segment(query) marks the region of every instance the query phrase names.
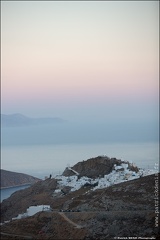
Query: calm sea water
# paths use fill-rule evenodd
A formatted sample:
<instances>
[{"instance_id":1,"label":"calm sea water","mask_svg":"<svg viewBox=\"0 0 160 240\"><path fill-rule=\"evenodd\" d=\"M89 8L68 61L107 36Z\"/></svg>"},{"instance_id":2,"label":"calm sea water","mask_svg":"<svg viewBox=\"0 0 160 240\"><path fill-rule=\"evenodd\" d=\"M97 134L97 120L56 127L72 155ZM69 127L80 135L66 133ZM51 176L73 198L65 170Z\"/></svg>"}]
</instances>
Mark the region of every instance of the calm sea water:
<instances>
[{"instance_id":1,"label":"calm sea water","mask_svg":"<svg viewBox=\"0 0 160 240\"><path fill-rule=\"evenodd\" d=\"M1 203L2 201L10 196L11 196L11 194L15 192L26 188L30 186L31 185L24 185L26 186L13 187L0 190L1 198L0 199Z\"/></svg>"},{"instance_id":2,"label":"calm sea water","mask_svg":"<svg viewBox=\"0 0 160 240\"><path fill-rule=\"evenodd\" d=\"M158 143L110 143L105 143L101 144L80 144L52 145L16 146L3 146L1 150L1 168L7 170L25 173L30 174L37 177L44 178L45 175L54 174L61 172L65 169L68 164L71 166L77 163L77 162L101 155L106 155L109 157L115 157L119 159L126 160L135 163L139 167L148 168L153 168L155 163L157 163L159 158L158 149Z\"/></svg>"},{"instance_id":3,"label":"calm sea water","mask_svg":"<svg viewBox=\"0 0 160 240\"><path fill-rule=\"evenodd\" d=\"M8 146L2 147L1 156L1 165L2 169L29 174L43 179L51 174L54 175L58 173L62 173L65 168L68 164L71 166L82 160L87 160L88 158L95 157L99 155L106 155L109 157L115 157L119 159L126 160L135 163L138 167L147 168L153 169L155 164L159 162L159 150L158 143L122 143L124 144L116 143L106 143L101 144L78 144L56 145L48 145L40 146L42 145L28 146ZM1 190L1 200L2 200L8 197L14 192L21 189L25 188L27 186L23 186L19 187L11 188Z\"/></svg>"},{"instance_id":4,"label":"calm sea water","mask_svg":"<svg viewBox=\"0 0 160 240\"><path fill-rule=\"evenodd\" d=\"M109 157L113 157L135 163L139 167L153 169L155 164L159 162L159 148L158 141L152 141L152 139L156 139L157 131L153 130L149 132L146 131L146 127L143 132L140 128L135 131L135 128L126 129L126 126L120 126L111 129L106 123L103 127L98 125L94 126L89 125L87 126L67 125L37 127L7 128L2 129L1 134L1 168L6 170L29 174L42 179L51 174L54 175L58 173L62 173L65 168L68 165L72 166L78 162L94 157L105 154Z\"/></svg>"}]
</instances>

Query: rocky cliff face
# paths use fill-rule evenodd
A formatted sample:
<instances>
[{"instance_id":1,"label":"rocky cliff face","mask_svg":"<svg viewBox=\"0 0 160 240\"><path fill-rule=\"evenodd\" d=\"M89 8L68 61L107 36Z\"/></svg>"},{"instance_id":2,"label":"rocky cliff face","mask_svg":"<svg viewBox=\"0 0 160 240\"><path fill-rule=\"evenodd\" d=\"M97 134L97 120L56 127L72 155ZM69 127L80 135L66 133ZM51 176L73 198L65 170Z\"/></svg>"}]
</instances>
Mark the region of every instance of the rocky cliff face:
<instances>
[{"instance_id":1,"label":"rocky cliff face","mask_svg":"<svg viewBox=\"0 0 160 240\"><path fill-rule=\"evenodd\" d=\"M32 184L40 180L40 179L37 178L26 174L14 172L8 171L2 169L0 172L1 174L1 188L4 188L16 186L27 184Z\"/></svg>"},{"instance_id":2,"label":"rocky cliff face","mask_svg":"<svg viewBox=\"0 0 160 240\"><path fill-rule=\"evenodd\" d=\"M114 164L119 165L119 167L122 163L126 163L128 164L128 168L133 171L138 172L138 168L129 163L130 162L120 160L115 158L111 158L104 156L97 156L99 157L89 159L85 161L81 162L79 162L72 167L72 169L79 173L79 176L86 176L92 178L96 178L100 176L103 176L107 174L111 173L114 168ZM75 175L75 173L67 168L66 168L64 172L63 173L64 176L70 176Z\"/></svg>"}]
</instances>

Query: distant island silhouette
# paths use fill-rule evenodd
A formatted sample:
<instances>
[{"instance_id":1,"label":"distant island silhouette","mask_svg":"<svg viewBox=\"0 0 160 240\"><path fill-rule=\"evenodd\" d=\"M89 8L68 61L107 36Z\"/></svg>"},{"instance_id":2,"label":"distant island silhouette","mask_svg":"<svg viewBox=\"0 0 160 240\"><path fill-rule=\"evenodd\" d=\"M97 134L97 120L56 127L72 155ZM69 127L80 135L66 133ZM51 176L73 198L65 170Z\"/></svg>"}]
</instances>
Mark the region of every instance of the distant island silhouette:
<instances>
[{"instance_id":1,"label":"distant island silhouette","mask_svg":"<svg viewBox=\"0 0 160 240\"><path fill-rule=\"evenodd\" d=\"M50 117L34 118L28 117L24 115L19 113L14 113L16 114L1 114L1 126L4 127L12 127L29 126L34 125L51 124L57 124L66 122L67 121L58 117Z\"/></svg>"}]
</instances>

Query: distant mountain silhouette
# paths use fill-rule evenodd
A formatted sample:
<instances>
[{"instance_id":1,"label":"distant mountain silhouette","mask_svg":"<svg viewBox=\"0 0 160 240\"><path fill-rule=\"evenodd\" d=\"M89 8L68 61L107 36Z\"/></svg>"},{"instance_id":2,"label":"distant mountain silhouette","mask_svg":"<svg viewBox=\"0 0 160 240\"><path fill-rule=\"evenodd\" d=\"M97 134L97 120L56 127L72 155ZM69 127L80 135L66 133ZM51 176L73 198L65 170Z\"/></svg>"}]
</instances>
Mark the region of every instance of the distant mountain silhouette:
<instances>
[{"instance_id":1,"label":"distant mountain silhouette","mask_svg":"<svg viewBox=\"0 0 160 240\"><path fill-rule=\"evenodd\" d=\"M1 178L0 187L2 188L18 186L27 184L31 184L35 183L41 179L38 179L38 178L28 175L28 174L13 172L1 169L0 174L1 172Z\"/></svg>"},{"instance_id":2,"label":"distant mountain silhouette","mask_svg":"<svg viewBox=\"0 0 160 240\"><path fill-rule=\"evenodd\" d=\"M1 114L1 126L4 127L12 127L27 126L34 125L49 124L62 123L66 122L66 121L60 118L56 117L52 118L53 117L47 118L34 118L28 117L18 113L14 114L5 115L7 114Z\"/></svg>"}]
</instances>

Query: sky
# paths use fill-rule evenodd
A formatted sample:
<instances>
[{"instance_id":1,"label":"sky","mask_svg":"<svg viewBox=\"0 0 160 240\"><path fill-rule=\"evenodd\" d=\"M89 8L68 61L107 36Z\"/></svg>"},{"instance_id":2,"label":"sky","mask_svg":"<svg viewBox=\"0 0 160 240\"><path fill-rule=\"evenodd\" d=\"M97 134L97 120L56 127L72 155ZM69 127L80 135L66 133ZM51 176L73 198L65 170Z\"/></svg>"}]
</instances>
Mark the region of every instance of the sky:
<instances>
[{"instance_id":1,"label":"sky","mask_svg":"<svg viewBox=\"0 0 160 240\"><path fill-rule=\"evenodd\" d=\"M159 76L158 72L159 60L159 36L158 27L159 12L158 1L61 1L1 1L1 112L5 114L20 113L33 117L60 117L68 120L81 121L105 122L108 118L112 121L118 120L143 122L148 121L153 125L158 119L158 92Z\"/></svg>"}]
</instances>

